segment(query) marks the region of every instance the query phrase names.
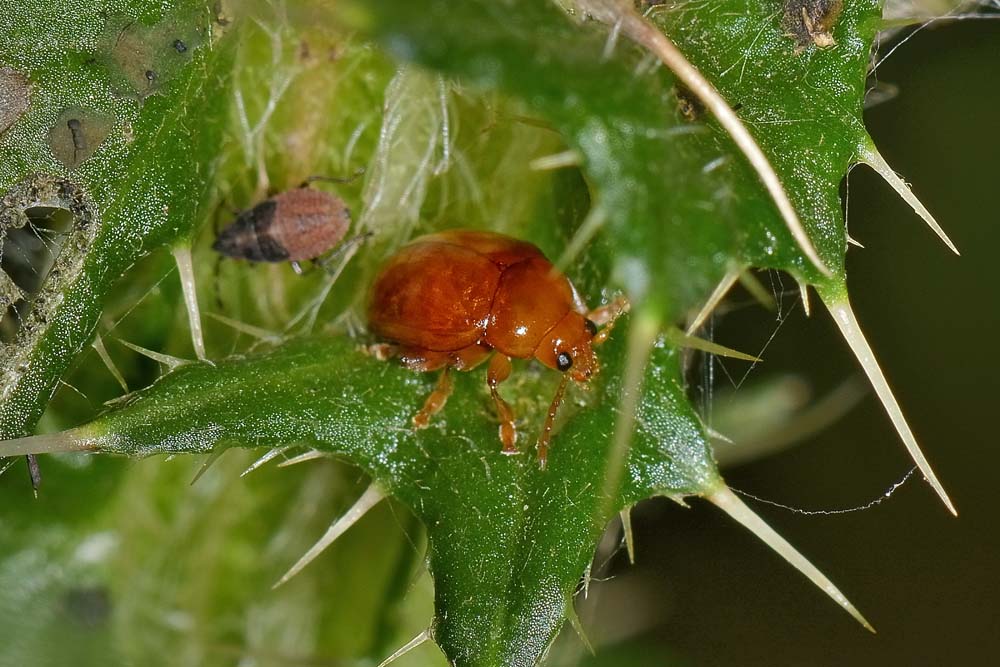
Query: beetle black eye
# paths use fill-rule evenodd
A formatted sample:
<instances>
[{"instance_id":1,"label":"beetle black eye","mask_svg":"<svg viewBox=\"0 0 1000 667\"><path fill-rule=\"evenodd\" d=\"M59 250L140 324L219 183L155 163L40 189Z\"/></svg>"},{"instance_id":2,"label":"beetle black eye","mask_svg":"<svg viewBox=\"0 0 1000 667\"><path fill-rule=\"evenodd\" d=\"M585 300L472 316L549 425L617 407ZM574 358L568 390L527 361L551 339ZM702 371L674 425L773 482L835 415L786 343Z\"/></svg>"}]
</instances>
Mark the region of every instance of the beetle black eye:
<instances>
[{"instance_id":1,"label":"beetle black eye","mask_svg":"<svg viewBox=\"0 0 1000 667\"><path fill-rule=\"evenodd\" d=\"M573 362L572 358L569 354L562 352L557 355L556 360L556 365L558 370L564 372L568 370L572 367Z\"/></svg>"},{"instance_id":2,"label":"beetle black eye","mask_svg":"<svg viewBox=\"0 0 1000 667\"><path fill-rule=\"evenodd\" d=\"M592 321L588 319L585 319L585 327L591 336L596 336L598 332L598 328L596 324Z\"/></svg>"}]
</instances>

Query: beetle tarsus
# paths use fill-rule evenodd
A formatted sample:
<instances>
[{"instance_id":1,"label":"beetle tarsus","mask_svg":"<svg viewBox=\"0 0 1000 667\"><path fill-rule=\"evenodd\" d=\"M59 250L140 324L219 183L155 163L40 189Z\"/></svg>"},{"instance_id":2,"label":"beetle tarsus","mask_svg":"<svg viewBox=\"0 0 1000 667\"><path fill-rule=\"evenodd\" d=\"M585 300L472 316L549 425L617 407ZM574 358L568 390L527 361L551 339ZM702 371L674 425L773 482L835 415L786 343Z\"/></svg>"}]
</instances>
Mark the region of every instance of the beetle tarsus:
<instances>
[{"instance_id":1,"label":"beetle tarsus","mask_svg":"<svg viewBox=\"0 0 1000 667\"><path fill-rule=\"evenodd\" d=\"M514 425L512 411L507 403L498 397L495 396L499 406L503 406L508 414L501 417L502 421L498 429L500 439L503 444L502 453L506 455L515 455L520 453L516 445L517 435L515 424Z\"/></svg>"}]
</instances>

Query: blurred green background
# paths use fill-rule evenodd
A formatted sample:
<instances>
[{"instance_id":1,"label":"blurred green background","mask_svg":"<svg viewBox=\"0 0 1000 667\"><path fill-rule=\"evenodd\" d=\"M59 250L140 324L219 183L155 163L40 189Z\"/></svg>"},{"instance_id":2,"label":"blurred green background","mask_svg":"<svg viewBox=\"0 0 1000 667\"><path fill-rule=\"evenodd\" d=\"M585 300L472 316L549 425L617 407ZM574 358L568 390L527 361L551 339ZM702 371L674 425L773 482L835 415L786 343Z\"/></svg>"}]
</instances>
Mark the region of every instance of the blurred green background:
<instances>
[{"instance_id":1,"label":"blurred green background","mask_svg":"<svg viewBox=\"0 0 1000 667\"><path fill-rule=\"evenodd\" d=\"M705 503L694 502L688 511L663 500L645 502L633 514L638 556L634 569L620 553L611 565L615 580L595 586L597 626L640 608L649 626L634 642L645 643L645 651L617 654L609 647L604 664L665 665L940 665L989 664L999 652L1000 542L992 493L1000 457L993 415L1000 392L1000 364L994 352L1000 333L995 253L1000 244L995 195L1000 187L1000 86L1000 24L970 21L926 28L900 47L876 72L879 82L898 86L898 96L866 111L868 129L889 164L905 177L959 247L963 257L953 257L876 174L860 166L849 177L849 230L866 249L849 249L848 278L856 311L926 453L959 507L958 519L951 518L917 474L887 501L867 511L828 516L803 516L748 500L751 506L831 577L873 623L879 634L865 633L755 539ZM730 486L802 509L832 509L862 505L881 495L912 466L875 397L868 393L844 418L792 448L764 459L724 470ZM820 397L859 370L828 316L815 308L807 319L794 293L784 299L782 325L758 307L739 308L715 321L717 341L754 353L778 330L748 382L784 372L802 375ZM718 368L715 411L725 410L727 378ZM747 367L725 361L737 382ZM749 302L746 294L733 293L733 302ZM653 645L669 647L662 656Z\"/></svg>"}]
</instances>

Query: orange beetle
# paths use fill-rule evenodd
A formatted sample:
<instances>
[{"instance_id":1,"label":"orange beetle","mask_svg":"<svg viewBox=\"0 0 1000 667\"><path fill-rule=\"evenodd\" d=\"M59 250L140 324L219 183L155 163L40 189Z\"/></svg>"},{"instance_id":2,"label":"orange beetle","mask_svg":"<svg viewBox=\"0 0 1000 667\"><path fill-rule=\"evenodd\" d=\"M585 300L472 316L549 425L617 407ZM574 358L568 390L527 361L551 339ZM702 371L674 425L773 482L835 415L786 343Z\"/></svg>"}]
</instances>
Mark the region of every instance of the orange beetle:
<instances>
[{"instance_id":1,"label":"orange beetle","mask_svg":"<svg viewBox=\"0 0 1000 667\"><path fill-rule=\"evenodd\" d=\"M405 367L421 372L445 368L437 386L413 420L417 428L427 427L430 417L443 407L453 387L449 370L471 370L492 355L486 377L500 420L499 434L505 454L517 454L514 416L510 405L499 396L497 386L511 374L511 358L536 358L546 366L566 373L553 399L538 442L538 458L544 467L552 425L568 379L585 382L599 369L593 347L607 339L612 321L628 307L624 299L590 312L566 277L558 272L535 245L502 235L483 231L456 230L420 237L393 255L382 269L373 286L368 309L371 332L392 344L376 346L375 352L384 359L397 354ZM597 324L609 324L599 332Z\"/></svg>"}]
</instances>

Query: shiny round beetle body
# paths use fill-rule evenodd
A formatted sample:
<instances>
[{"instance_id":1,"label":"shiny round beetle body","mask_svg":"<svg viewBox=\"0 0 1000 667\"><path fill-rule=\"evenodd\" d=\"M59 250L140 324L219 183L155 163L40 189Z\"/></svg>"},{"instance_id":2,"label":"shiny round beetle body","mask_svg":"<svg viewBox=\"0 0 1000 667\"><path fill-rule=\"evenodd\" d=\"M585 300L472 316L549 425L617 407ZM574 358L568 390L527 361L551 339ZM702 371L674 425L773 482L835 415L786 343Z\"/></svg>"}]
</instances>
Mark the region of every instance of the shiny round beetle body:
<instances>
[{"instance_id":1,"label":"shiny round beetle body","mask_svg":"<svg viewBox=\"0 0 1000 667\"><path fill-rule=\"evenodd\" d=\"M414 419L416 427L426 427L431 415L441 409L451 390L448 369L470 370L494 354L486 377L500 418L500 437L505 453L516 453L513 410L497 393L497 386L511 374L510 358L535 358L545 365L566 374L551 407L538 443L539 459L544 464L552 422L568 378L586 382L599 368L593 348L607 337L609 327L598 333L597 324L610 322L625 309L623 301L589 312L567 278L558 272L535 245L495 233L478 231L456 230L420 237L390 258L373 285L367 316L372 333L392 343L381 350L398 355L404 365L418 372L446 368L437 388Z\"/></svg>"},{"instance_id":2,"label":"shiny round beetle body","mask_svg":"<svg viewBox=\"0 0 1000 667\"><path fill-rule=\"evenodd\" d=\"M333 248L342 240L350 224L350 212L342 199L327 192L306 187L302 187L278 194L241 213L233 223L221 231L213 246L214 250L228 257L263 262L299 262L317 258Z\"/></svg>"}]
</instances>

